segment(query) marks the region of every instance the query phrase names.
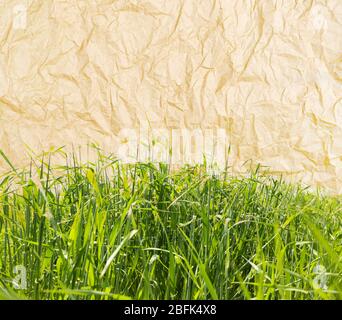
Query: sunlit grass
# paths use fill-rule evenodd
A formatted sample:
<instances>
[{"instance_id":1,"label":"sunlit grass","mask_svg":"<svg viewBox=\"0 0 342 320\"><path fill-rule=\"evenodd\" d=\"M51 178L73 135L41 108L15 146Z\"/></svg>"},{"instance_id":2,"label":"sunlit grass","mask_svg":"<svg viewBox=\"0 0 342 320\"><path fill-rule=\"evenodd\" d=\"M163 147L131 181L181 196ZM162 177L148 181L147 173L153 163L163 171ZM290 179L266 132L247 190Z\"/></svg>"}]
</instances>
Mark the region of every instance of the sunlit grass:
<instances>
[{"instance_id":1,"label":"sunlit grass","mask_svg":"<svg viewBox=\"0 0 342 320\"><path fill-rule=\"evenodd\" d=\"M140 163L132 165L124 165L100 154L96 163L79 164L74 158L66 160L66 166L55 168L43 161L23 171L13 170L0 178L0 298L59 299L312 299L338 299L342 297L341 263L342 241L341 219L342 209L341 198L315 195L300 187L288 184L256 170L247 177L234 177L229 175L229 171L217 176L210 175L204 166L186 167L173 171L165 164ZM27 268L27 290L13 290L14 268L18 264Z\"/></svg>"}]
</instances>

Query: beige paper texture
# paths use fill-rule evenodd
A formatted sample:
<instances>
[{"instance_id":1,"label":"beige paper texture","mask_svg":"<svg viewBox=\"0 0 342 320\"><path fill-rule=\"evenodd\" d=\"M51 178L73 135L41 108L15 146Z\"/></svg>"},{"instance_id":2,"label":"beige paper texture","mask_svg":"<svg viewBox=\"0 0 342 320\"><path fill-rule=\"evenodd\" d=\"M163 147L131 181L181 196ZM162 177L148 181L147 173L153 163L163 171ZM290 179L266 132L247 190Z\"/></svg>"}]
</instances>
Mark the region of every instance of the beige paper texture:
<instances>
[{"instance_id":1,"label":"beige paper texture","mask_svg":"<svg viewBox=\"0 0 342 320\"><path fill-rule=\"evenodd\" d=\"M120 131L127 129L138 129L144 123L154 128L168 129L213 130L224 129L231 147L230 164L236 172L246 160L251 160L270 167L272 171L314 186L321 186L332 193L342 193L342 0L336 0L220 0L152 0L148 1L108 0L21 0L0 0L0 147L17 166L25 163L27 146L38 151L60 146L83 145L90 141L96 141L108 152L115 151L121 142ZM0 168L7 168L6 163L0 158Z\"/></svg>"}]
</instances>

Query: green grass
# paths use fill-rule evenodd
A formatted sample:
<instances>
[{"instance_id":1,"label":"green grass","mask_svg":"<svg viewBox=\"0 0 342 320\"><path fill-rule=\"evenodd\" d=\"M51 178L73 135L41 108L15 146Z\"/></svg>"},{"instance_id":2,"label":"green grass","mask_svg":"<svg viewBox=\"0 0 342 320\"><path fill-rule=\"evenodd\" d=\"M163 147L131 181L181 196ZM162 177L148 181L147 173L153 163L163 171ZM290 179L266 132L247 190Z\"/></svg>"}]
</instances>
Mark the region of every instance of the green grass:
<instances>
[{"instance_id":1,"label":"green grass","mask_svg":"<svg viewBox=\"0 0 342 320\"><path fill-rule=\"evenodd\" d=\"M67 165L53 168L48 162L32 163L29 169L21 171L15 169L0 178L0 297L6 298L53 299L307 299L340 299L342 295L341 259L342 247L342 209L341 198L313 194L299 186L291 185L255 170L247 177L233 177L227 171L219 176L208 175L205 165L192 167L188 166L172 171L164 164L141 163L133 165L124 165L100 154L96 163L79 164L75 158L65 160ZM13 289L14 268L18 264L27 268L27 290ZM318 274L319 268L326 273Z\"/></svg>"}]
</instances>

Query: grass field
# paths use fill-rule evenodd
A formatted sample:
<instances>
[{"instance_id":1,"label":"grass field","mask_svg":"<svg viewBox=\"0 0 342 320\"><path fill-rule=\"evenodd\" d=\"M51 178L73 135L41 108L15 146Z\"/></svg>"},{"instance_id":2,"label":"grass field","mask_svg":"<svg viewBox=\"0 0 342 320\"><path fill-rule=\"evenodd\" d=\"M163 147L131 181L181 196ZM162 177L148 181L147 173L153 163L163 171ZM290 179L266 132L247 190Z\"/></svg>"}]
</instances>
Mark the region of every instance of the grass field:
<instances>
[{"instance_id":1,"label":"grass field","mask_svg":"<svg viewBox=\"0 0 342 320\"><path fill-rule=\"evenodd\" d=\"M184 167L173 171L165 164L140 163L133 165L123 165L113 159L99 155L97 162L81 165L74 159L69 160L67 165L54 168L44 161L23 171L13 170L0 178L0 294L2 298L53 299L313 299L342 299L341 255L342 251L342 198L314 194L298 186L291 185L256 170L247 177L233 177L227 172L217 176L208 174L204 166ZM18 274L18 265L26 268L27 287L20 290L14 287L13 280Z\"/></svg>"}]
</instances>

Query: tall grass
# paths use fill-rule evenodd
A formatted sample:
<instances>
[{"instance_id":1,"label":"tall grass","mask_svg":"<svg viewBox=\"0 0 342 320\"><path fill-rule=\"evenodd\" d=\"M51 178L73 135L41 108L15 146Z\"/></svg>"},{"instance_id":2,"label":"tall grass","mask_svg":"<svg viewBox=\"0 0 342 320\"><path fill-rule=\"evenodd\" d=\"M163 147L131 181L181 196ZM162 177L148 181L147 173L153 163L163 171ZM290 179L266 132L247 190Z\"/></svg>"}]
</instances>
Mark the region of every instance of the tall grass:
<instances>
[{"instance_id":1,"label":"tall grass","mask_svg":"<svg viewBox=\"0 0 342 320\"><path fill-rule=\"evenodd\" d=\"M95 163L80 164L75 157L66 160L66 166L53 167L43 159L37 166L33 161L29 169L20 171L14 169L0 179L0 295L5 298L58 299L319 299L340 299L342 295L341 260L342 244L342 207L340 198L313 194L298 186L288 184L256 170L247 177L232 177L227 172L218 176L210 175L204 166L187 166L171 172L169 165L146 163L123 165L114 159L100 155ZM23 290L13 289L14 269L18 264L27 268L27 288Z\"/></svg>"}]
</instances>

